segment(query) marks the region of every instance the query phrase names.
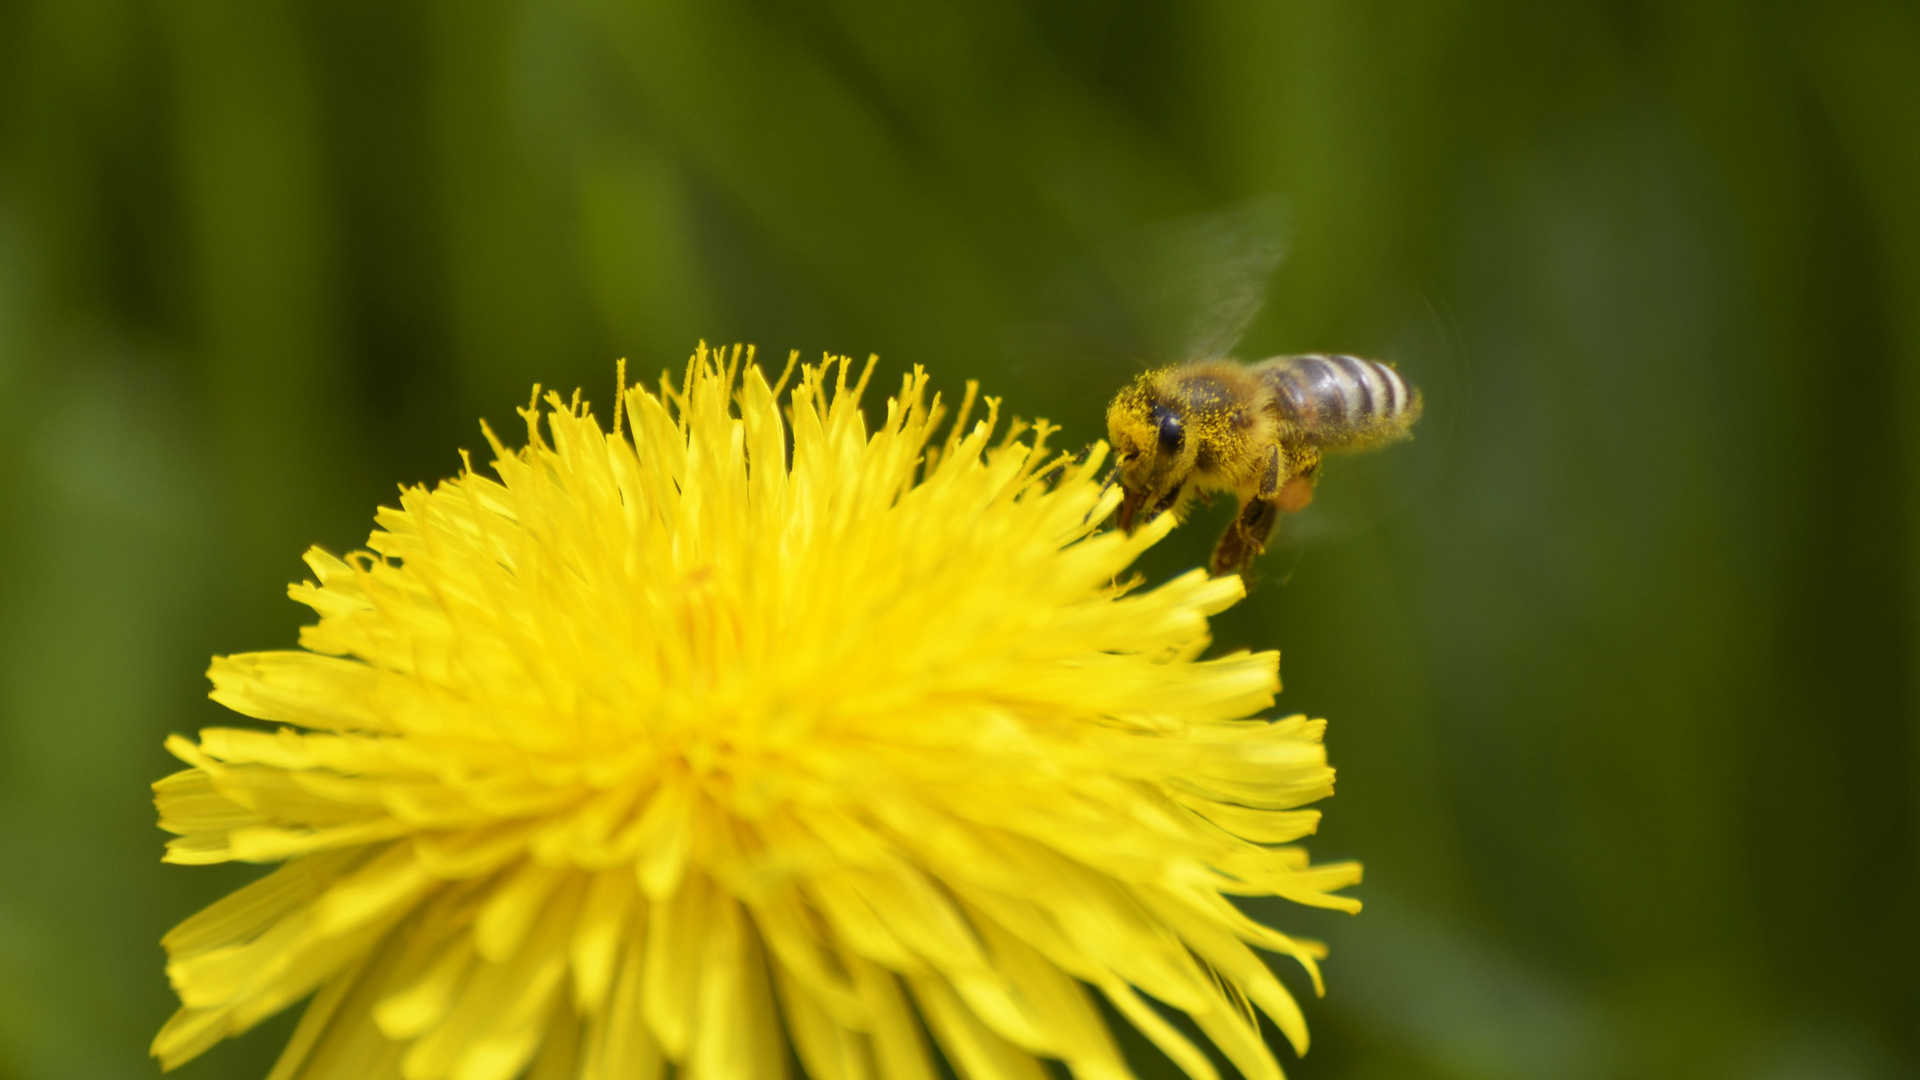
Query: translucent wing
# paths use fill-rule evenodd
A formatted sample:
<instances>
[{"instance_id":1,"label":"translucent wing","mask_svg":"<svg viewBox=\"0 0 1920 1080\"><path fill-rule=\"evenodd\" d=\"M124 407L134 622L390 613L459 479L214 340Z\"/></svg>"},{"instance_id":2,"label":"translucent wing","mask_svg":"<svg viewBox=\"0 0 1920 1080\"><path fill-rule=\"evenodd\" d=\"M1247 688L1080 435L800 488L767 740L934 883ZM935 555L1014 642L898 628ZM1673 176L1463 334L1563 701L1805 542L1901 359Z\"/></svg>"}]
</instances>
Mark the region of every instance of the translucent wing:
<instances>
[{"instance_id":1,"label":"translucent wing","mask_svg":"<svg viewBox=\"0 0 1920 1080\"><path fill-rule=\"evenodd\" d=\"M1283 215L1277 198L1262 197L1212 212L1180 218L1144 230L1110 247L1100 261L1118 290L1134 306L1152 342L1156 361L1225 357L1231 353L1264 304L1272 274L1285 253Z\"/></svg>"},{"instance_id":2,"label":"translucent wing","mask_svg":"<svg viewBox=\"0 0 1920 1080\"><path fill-rule=\"evenodd\" d=\"M1285 252L1283 218L1278 198L1264 197L1206 213L1174 219L1136 231L1096 248L1089 257L1060 271L1045 287L1039 305L1048 317L1017 328L1012 344L1015 356L1041 367L1081 369L1094 378L1124 367L1140 368L1188 359L1227 356L1262 308L1272 273Z\"/></svg>"},{"instance_id":3,"label":"translucent wing","mask_svg":"<svg viewBox=\"0 0 1920 1080\"><path fill-rule=\"evenodd\" d=\"M1215 358L1229 355L1263 307L1272 275L1284 255L1282 218L1277 199L1265 198L1240 204L1220 213L1192 220L1178 240L1185 249L1185 265L1194 268L1190 283L1175 283L1191 294L1189 321L1181 359Z\"/></svg>"}]
</instances>

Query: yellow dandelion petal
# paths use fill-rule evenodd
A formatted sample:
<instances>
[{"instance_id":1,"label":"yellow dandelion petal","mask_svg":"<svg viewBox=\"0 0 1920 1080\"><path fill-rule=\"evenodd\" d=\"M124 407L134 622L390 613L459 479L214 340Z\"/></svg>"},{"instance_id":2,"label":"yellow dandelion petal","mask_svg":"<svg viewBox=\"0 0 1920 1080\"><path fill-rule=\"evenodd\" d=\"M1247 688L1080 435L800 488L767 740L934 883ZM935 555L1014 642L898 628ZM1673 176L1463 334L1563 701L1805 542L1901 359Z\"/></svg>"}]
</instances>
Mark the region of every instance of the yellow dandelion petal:
<instances>
[{"instance_id":1,"label":"yellow dandelion petal","mask_svg":"<svg viewBox=\"0 0 1920 1080\"><path fill-rule=\"evenodd\" d=\"M854 377L845 359L803 369L786 403L746 356L700 350L679 379L624 390L610 432L579 402L549 394L524 411L528 445L513 451L490 432L494 477L468 471L379 511L366 553L307 555L315 579L290 590L319 616L294 650L216 658L213 699L278 729L213 728L167 746L190 767L154 785L170 861L283 864L167 934L168 972L183 1004L152 1045L168 1069L305 997L312 999L271 1080L479 1080L660 1077L672 1066L704 1080L782 1075L790 1046L815 1080L932 1079L935 1047L966 1080L1041 1078L1053 1058L1084 1080L1131 1075L1101 1014L1102 998L1195 1080L1217 1080L1210 1057L1160 1011L1180 1009L1244 1075L1279 1076L1257 1015L1306 1049L1301 1009L1254 948L1294 957L1316 983L1322 948L1249 919L1228 896L1273 896L1352 911L1357 865L1313 866L1292 842L1312 832L1332 783L1318 721L1257 719L1278 690L1275 653L1203 658L1209 617L1241 598L1240 578L1191 573L1149 590L1116 585L1133 559L1172 527L1167 517L1130 536L1095 528L1118 499L1097 482L1104 447L1076 460L1046 451L1046 424L996 437L997 400L971 425L972 386L944 443L929 444L944 411L916 368L871 432L859 405L873 365Z\"/></svg>"}]
</instances>

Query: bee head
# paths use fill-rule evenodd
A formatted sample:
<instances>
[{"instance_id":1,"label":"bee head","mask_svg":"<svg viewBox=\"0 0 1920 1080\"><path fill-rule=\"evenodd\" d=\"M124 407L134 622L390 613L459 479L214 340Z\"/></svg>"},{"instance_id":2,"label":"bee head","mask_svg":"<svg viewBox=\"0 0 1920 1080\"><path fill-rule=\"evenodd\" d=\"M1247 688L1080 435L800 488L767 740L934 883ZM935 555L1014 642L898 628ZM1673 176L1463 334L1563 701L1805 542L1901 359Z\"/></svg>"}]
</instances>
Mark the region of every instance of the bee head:
<instances>
[{"instance_id":1,"label":"bee head","mask_svg":"<svg viewBox=\"0 0 1920 1080\"><path fill-rule=\"evenodd\" d=\"M1147 520L1170 507L1193 468L1196 450L1187 436L1184 413L1152 394L1150 385L1136 384L1116 398L1108 410L1109 440L1114 449L1116 475L1125 495L1118 515L1121 528L1131 531L1142 508L1147 510Z\"/></svg>"}]
</instances>

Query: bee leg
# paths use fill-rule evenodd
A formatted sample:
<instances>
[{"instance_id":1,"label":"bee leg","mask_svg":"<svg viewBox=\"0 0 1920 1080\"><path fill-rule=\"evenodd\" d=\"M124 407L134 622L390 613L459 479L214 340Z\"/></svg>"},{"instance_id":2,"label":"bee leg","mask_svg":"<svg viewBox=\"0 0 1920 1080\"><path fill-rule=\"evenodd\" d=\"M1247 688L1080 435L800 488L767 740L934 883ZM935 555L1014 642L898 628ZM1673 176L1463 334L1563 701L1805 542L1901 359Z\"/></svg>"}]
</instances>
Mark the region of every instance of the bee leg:
<instances>
[{"instance_id":1,"label":"bee leg","mask_svg":"<svg viewBox=\"0 0 1920 1080\"><path fill-rule=\"evenodd\" d=\"M1258 497L1248 500L1218 542L1210 562L1210 570L1215 576L1233 573L1244 573L1255 557L1263 552L1279 518L1280 508L1276 502Z\"/></svg>"},{"instance_id":2,"label":"bee leg","mask_svg":"<svg viewBox=\"0 0 1920 1080\"><path fill-rule=\"evenodd\" d=\"M1177 506L1186 490L1184 486L1177 486L1168 492L1151 507L1144 520L1151 521Z\"/></svg>"},{"instance_id":3,"label":"bee leg","mask_svg":"<svg viewBox=\"0 0 1920 1080\"><path fill-rule=\"evenodd\" d=\"M1317 447L1309 446L1289 447L1284 482L1278 483L1269 494L1263 486L1262 494L1275 500L1281 511L1288 513L1298 512L1311 503L1320 470L1321 455ZM1277 476L1270 470L1269 477L1278 480Z\"/></svg>"},{"instance_id":4,"label":"bee leg","mask_svg":"<svg viewBox=\"0 0 1920 1080\"><path fill-rule=\"evenodd\" d=\"M1266 463L1259 482L1250 496L1243 497L1238 514L1218 542L1210 563L1210 571L1216 575L1244 572L1255 557L1263 552L1284 506L1281 497L1291 472L1287 466L1292 462L1279 445L1268 448Z\"/></svg>"},{"instance_id":5,"label":"bee leg","mask_svg":"<svg viewBox=\"0 0 1920 1080\"><path fill-rule=\"evenodd\" d=\"M1096 507L1120 476L1120 471L1117 465L1109 470L1107 477L1096 497ZM1093 510L1091 507L1083 519L1083 524L1090 523Z\"/></svg>"}]
</instances>

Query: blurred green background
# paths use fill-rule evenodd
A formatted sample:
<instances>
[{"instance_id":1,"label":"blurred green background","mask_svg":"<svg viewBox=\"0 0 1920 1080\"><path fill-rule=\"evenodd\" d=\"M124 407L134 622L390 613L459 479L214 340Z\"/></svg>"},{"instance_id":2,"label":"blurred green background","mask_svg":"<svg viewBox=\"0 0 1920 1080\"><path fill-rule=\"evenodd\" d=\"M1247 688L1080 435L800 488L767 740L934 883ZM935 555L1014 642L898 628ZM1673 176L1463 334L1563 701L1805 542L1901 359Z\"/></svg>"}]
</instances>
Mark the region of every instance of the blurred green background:
<instances>
[{"instance_id":1,"label":"blurred green background","mask_svg":"<svg viewBox=\"0 0 1920 1080\"><path fill-rule=\"evenodd\" d=\"M161 867L146 784L170 769L161 738L223 720L201 677L211 653L290 645L306 613L283 598L305 545L357 546L396 484L448 476L482 415L506 429L534 380L606 399L619 355L644 372L680 363L696 339L882 355L886 380L921 362L950 390L969 377L1090 441L1109 393L1148 360L1151 319L1084 287L1104 256L1159 224L1269 194L1287 207L1291 250L1240 355L1327 348L1392 359L1429 394L1415 443L1330 466L1318 501L1261 566L1267 580L1219 624L1220 644L1282 648L1288 707L1328 716L1341 785L1314 853L1367 861L1362 917L1274 909L1271 919L1330 939L1329 997L1307 1006L1316 1041L1295 1078L1881 1078L1920 1076L1920 739L1915 731L1920 489L1920 15L1910 3L1415 3L638 0L8 0L0 5L0 575L0 1078L148 1077L145 1043L171 1009L158 935L254 871ZM194 1078L261 1076L286 1033L285 1019L182 1070ZM1200 562L1223 521L1218 508L1150 557L1156 575Z\"/></svg>"}]
</instances>

